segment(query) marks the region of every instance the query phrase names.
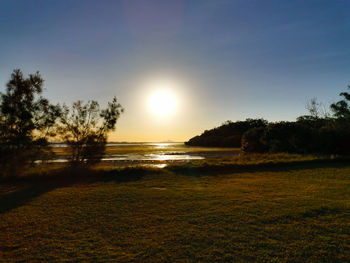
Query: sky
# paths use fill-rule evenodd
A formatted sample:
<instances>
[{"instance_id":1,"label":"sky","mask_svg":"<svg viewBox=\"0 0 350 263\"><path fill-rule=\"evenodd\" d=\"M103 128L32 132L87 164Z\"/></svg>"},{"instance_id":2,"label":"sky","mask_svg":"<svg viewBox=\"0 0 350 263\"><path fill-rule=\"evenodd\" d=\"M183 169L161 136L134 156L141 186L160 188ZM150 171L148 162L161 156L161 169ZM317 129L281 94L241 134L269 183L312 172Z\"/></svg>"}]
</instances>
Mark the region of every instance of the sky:
<instances>
[{"instance_id":1,"label":"sky","mask_svg":"<svg viewBox=\"0 0 350 263\"><path fill-rule=\"evenodd\" d=\"M125 0L121 1L103 0L0 0L0 91L3 91L13 69L20 68L26 74L35 73L38 69L45 80L44 96L53 102L70 104L77 100L96 100L104 107L115 95L126 110L117 122L117 129L109 137L109 141L184 141L209 129L220 125L227 120L243 120L247 118L263 118L270 121L293 120L306 113L305 104L314 97L326 104L339 100L339 93L345 90L350 82L350 0L164 0ZM151 98L162 86L170 92L176 103L172 112L167 115L156 114L150 107ZM166 107L168 103L164 101L161 107Z\"/></svg>"}]
</instances>

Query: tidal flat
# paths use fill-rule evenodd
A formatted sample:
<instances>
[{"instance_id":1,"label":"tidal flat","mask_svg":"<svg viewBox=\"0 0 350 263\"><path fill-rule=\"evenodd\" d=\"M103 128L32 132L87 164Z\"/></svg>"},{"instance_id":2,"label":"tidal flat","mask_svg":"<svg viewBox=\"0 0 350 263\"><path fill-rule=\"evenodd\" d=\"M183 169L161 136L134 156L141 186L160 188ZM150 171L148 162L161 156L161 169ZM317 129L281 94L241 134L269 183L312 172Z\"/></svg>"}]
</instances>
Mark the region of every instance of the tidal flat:
<instances>
[{"instance_id":1,"label":"tidal flat","mask_svg":"<svg viewBox=\"0 0 350 263\"><path fill-rule=\"evenodd\" d=\"M193 147L184 145L184 143L109 143L106 147L105 155L102 159L102 165L112 167L126 167L135 166L164 167L173 163L182 164L195 160L214 159L221 159L232 158L240 154L240 148L208 147ZM53 144L51 148L55 154L55 158L48 161L50 164L54 163L56 164L68 162L71 153L69 148L64 144Z\"/></svg>"}]
</instances>

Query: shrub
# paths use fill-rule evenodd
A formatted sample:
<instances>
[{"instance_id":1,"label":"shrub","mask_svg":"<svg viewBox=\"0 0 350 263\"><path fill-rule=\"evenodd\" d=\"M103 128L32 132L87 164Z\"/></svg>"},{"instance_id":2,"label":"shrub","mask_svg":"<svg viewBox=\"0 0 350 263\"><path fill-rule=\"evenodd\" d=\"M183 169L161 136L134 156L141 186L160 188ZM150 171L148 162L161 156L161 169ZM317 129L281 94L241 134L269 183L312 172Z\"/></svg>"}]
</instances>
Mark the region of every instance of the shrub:
<instances>
[{"instance_id":1,"label":"shrub","mask_svg":"<svg viewBox=\"0 0 350 263\"><path fill-rule=\"evenodd\" d=\"M104 156L108 133L114 130L118 119L123 111L122 106L118 103L116 98L114 97L111 103L110 101L106 109L101 109L97 101L90 101L85 104L81 101L78 101L73 104L71 108L65 105L62 106L62 113L60 117L60 121L61 123L58 129L61 138L71 149L71 164L78 165L86 164L89 165L100 161L100 159Z\"/></svg>"},{"instance_id":2,"label":"shrub","mask_svg":"<svg viewBox=\"0 0 350 263\"><path fill-rule=\"evenodd\" d=\"M45 158L50 151L47 139L55 135L53 128L60 113L59 107L49 103L49 101L41 96L43 84L44 81L39 73L31 74L26 79L21 71L19 69L14 70L8 83L5 93L0 93L0 176L14 175L25 166L33 162L38 158Z\"/></svg>"}]
</instances>

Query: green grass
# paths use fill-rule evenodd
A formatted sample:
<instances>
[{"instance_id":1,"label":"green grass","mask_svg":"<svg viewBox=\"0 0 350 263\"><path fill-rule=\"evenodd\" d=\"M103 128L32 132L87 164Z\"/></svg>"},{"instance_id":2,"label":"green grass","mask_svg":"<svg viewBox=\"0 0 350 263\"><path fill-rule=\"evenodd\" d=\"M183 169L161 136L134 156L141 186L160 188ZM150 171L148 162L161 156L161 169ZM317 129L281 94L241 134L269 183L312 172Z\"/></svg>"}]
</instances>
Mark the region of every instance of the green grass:
<instances>
[{"instance_id":1,"label":"green grass","mask_svg":"<svg viewBox=\"0 0 350 263\"><path fill-rule=\"evenodd\" d=\"M302 165L299 161L293 165L280 167L271 165L245 170L220 169L219 164L188 165L184 170L170 168L165 170L139 169L130 169L112 172L87 171L86 177L57 176L47 180L36 179L11 181L0 184L0 262L21 261L36 261L143 262L255 262L350 262L350 165L344 162L306 162ZM203 168L214 167L210 172L201 172ZM264 163L271 164L271 157L261 157L269 160ZM243 168L247 168L247 161L243 161Z\"/></svg>"}]
</instances>

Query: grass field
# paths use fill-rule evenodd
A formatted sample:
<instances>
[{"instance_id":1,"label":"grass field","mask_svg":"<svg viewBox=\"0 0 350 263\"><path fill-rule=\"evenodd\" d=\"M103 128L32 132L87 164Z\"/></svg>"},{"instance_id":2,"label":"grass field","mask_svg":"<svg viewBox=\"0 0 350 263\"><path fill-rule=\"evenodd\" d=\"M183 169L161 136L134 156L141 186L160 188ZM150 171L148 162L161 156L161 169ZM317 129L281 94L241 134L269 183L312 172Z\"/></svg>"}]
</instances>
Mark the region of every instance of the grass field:
<instances>
[{"instance_id":1,"label":"grass field","mask_svg":"<svg viewBox=\"0 0 350 263\"><path fill-rule=\"evenodd\" d=\"M201 169L189 168L183 170L172 167L162 170L143 169L109 172L87 172L85 177L55 177L45 180L24 180L10 181L1 184L0 199L0 262L21 261L36 261L143 262L238 262L244 261L273 262L350 262L350 165L343 162L316 163L306 162L280 168L276 165L245 170L213 169L202 174Z\"/></svg>"}]
</instances>

